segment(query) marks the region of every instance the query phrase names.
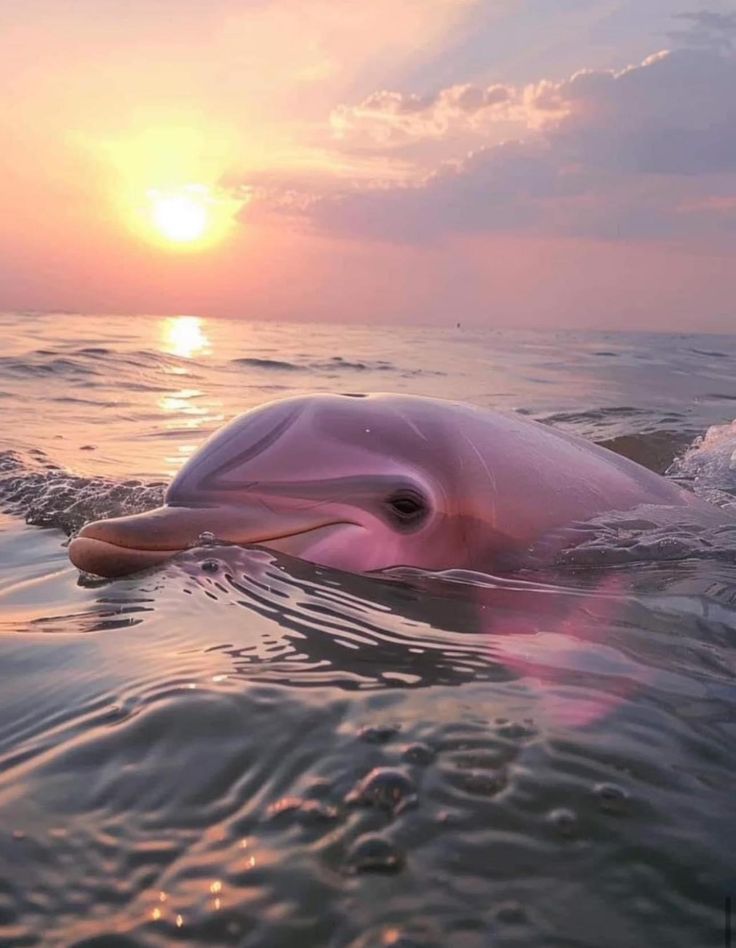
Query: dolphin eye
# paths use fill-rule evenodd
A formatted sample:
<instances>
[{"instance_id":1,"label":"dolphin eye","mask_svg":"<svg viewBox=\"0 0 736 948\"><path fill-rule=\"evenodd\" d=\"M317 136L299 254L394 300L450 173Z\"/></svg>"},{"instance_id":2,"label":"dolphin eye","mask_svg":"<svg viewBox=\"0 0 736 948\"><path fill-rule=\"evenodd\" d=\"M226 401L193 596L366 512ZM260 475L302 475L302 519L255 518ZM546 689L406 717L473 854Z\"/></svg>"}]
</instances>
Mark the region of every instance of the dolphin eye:
<instances>
[{"instance_id":1,"label":"dolphin eye","mask_svg":"<svg viewBox=\"0 0 736 948\"><path fill-rule=\"evenodd\" d=\"M409 489L402 489L393 493L387 500L388 509L394 519L404 524L414 524L424 518L428 511L427 503L424 497L417 491Z\"/></svg>"}]
</instances>

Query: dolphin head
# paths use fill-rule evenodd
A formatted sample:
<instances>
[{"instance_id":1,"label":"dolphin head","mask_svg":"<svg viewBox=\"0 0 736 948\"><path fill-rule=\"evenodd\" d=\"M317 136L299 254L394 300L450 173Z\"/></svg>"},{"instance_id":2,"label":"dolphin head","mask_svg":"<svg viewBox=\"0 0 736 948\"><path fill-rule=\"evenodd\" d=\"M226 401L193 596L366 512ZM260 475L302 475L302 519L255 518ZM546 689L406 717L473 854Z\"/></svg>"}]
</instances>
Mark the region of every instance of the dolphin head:
<instances>
[{"instance_id":1,"label":"dolphin head","mask_svg":"<svg viewBox=\"0 0 736 948\"><path fill-rule=\"evenodd\" d=\"M163 561L196 544L203 533L213 534L217 539L241 545L258 544L323 565L360 573L400 565L434 569L469 564L476 536L489 536L489 525L468 509L471 491L462 489L463 460L454 436L452 419L437 400L383 395L358 396L314 395L283 400L248 411L214 434L177 474L165 496L164 506L146 513L87 524L69 546L70 559L81 569L107 577L121 576Z\"/></svg>"}]
</instances>

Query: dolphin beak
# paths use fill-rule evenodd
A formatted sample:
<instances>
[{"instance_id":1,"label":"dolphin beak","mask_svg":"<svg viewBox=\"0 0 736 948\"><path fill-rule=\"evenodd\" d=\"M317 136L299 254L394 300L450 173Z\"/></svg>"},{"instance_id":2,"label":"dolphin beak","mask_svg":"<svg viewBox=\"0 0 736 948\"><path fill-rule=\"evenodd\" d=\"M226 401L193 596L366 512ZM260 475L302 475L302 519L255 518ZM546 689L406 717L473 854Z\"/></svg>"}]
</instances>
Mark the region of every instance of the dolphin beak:
<instances>
[{"instance_id":1,"label":"dolphin beak","mask_svg":"<svg viewBox=\"0 0 736 948\"><path fill-rule=\"evenodd\" d=\"M256 544L312 532L335 523L334 519L319 519L307 510L274 511L256 502L253 506L233 507L161 507L142 514L98 521L86 525L70 543L68 551L71 562L81 570L109 578L124 576L164 562L179 552L197 545L201 535L207 531L222 541L246 545Z\"/></svg>"}]
</instances>

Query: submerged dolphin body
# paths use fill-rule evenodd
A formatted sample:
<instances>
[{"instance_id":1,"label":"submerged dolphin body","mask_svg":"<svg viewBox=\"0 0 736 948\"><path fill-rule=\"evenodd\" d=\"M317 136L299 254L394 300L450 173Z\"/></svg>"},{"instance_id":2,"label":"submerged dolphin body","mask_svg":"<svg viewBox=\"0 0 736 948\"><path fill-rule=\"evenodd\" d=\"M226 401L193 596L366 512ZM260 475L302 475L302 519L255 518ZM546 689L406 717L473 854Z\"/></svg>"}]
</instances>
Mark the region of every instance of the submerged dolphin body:
<instances>
[{"instance_id":1,"label":"submerged dolphin body","mask_svg":"<svg viewBox=\"0 0 736 948\"><path fill-rule=\"evenodd\" d=\"M166 493L164 506L146 513L87 524L69 546L70 559L81 569L107 577L121 576L163 561L196 544L203 532L239 545L258 544L320 564L354 572L365 572L403 565L427 569L463 568L489 571L534 549L557 550L573 541L564 528L609 511L626 511L642 505L706 506L692 494L635 463L598 446L537 423L449 401L400 395L309 395L267 404L244 414L213 435L179 472Z\"/></svg>"}]
</instances>

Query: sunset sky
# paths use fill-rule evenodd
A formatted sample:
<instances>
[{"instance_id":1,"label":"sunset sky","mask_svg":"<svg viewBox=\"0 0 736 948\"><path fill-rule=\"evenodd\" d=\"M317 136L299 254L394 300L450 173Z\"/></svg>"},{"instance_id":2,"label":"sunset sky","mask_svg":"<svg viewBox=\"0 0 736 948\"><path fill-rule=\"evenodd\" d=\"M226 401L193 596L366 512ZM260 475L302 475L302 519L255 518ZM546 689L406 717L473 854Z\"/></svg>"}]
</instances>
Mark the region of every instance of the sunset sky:
<instances>
[{"instance_id":1,"label":"sunset sky","mask_svg":"<svg viewBox=\"0 0 736 948\"><path fill-rule=\"evenodd\" d=\"M736 323L736 18L733 2L682 0L209 0L26 0L0 5L0 201L0 308L128 313L185 313L252 318L529 326L733 331Z\"/></svg>"}]
</instances>

